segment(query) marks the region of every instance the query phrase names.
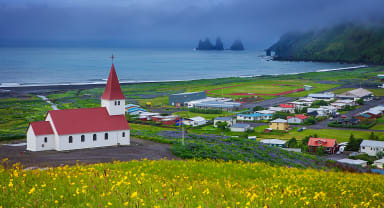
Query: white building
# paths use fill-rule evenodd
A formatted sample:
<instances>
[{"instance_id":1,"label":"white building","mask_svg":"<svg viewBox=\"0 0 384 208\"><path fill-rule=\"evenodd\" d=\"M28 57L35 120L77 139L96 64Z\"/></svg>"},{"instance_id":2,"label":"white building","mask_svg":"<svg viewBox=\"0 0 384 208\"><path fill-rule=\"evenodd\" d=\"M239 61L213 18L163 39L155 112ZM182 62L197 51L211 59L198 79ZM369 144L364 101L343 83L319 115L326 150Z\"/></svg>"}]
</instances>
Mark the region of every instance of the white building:
<instances>
[{"instance_id":1,"label":"white building","mask_svg":"<svg viewBox=\"0 0 384 208\"><path fill-rule=\"evenodd\" d=\"M193 117L188 119L184 119L184 121L183 121L185 125L195 126L199 126L203 125L207 123L207 120L204 118L199 116L197 117Z\"/></svg>"},{"instance_id":2,"label":"white building","mask_svg":"<svg viewBox=\"0 0 384 208\"><path fill-rule=\"evenodd\" d=\"M341 99L352 99L356 101L356 100L363 99L365 101L369 101L373 99L373 93L367 90L362 88L357 88L359 89L356 89L342 93L336 96Z\"/></svg>"},{"instance_id":3,"label":"white building","mask_svg":"<svg viewBox=\"0 0 384 208\"><path fill-rule=\"evenodd\" d=\"M59 151L79 149L101 147L119 145L130 145L130 128L125 116L125 97L122 93L115 69L113 64L112 64L105 90L101 98L101 107L95 108L56 110L49 111L46 116L45 121L31 122L27 131L27 150L34 151L55 150Z\"/></svg>"},{"instance_id":4,"label":"white building","mask_svg":"<svg viewBox=\"0 0 384 208\"><path fill-rule=\"evenodd\" d=\"M337 162L345 164L353 165L357 166L366 167L367 165L367 161L361 160L357 159L359 160L348 159L347 158L343 159L337 160Z\"/></svg>"},{"instance_id":5,"label":"white building","mask_svg":"<svg viewBox=\"0 0 384 208\"><path fill-rule=\"evenodd\" d=\"M214 119L214 127L217 127L217 123L221 122L225 122L229 125L227 126L231 126L235 124L236 123L236 119L235 119L231 117L218 117Z\"/></svg>"},{"instance_id":6,"label":"white building","mask_svg":"<svg viewBox=\"0 0 384 208\"><path fill-rule=\"evenodd\" d=\"M382 159L374 161L373 165L374 165L379 168L383 169L384 167L384 158L382 158Z\"/></svg>"},{"instance_id":7,"label":"white building","mask_svg":"<svg viewBox=\"0 0 384 208\"><path fill-rule=\"evenodd\" d=\"M381 151L382 152L384 152L384 141L365 140L363 140L361 144L360 145L360 152L365 153L366 153L370 156L376 156L377 153Z\"/></svg>"},{"instance_id":8,"label":"white building","mask_svg":"<svg viewBox=\"0 0 384 208\"><path fill-rule=\"evenodd\" d=\"M254 129L248 124L236 123L237 124L233 124L230 128L231 131L234 132L245 132L249 130L250 130Z\"/></svg>"},{"instance_id":9,"label":"white building","mask_svg":"<svg viewBox=\"0 0 384 208\"><path fill-rule=\"evenodd\" d=\"M324 100L328 101L333 99L335 98L335 94L333 93L328 92L324 93L317 93L309 94L308 97L311 98L317 99Z\"/></svg>"},{"instance_id":10,"label":"white building","mask_svg":"<svg viewBox=\"0 0 384 208\"><path fill-rule=\"evenodd\" d=\"M283 140L275 139L264 139L260 141L262 143L270 146L281 147L286 147L286 145L287 141Z\"/></svg>"}]
</instances>

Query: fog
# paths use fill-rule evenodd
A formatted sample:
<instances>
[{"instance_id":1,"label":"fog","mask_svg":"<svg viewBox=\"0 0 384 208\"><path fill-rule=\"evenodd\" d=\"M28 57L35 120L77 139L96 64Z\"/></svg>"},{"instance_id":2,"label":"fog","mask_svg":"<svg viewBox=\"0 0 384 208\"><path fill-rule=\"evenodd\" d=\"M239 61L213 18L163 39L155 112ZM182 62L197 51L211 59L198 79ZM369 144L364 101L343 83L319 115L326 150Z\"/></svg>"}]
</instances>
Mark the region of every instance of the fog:
<instances>
[{"instance_id":1,"label":"fog","mask_svg":"<svg viewBox=\"0 0 384 208\"><path fill-rule=\"evenodd\" d=\"M384 0L378 0L237 0L97 0L0 0L0 46L65 46L132 47L183 47L191 48L196 46L198 40L208 37L213 41L217 36L221 37L227 48L236 39L241 39L247 48L263 49L274 43L282 33L298 30L302 31L327 27L345 22L377 22L383 19Z\"/></svg>"}]
</instances>

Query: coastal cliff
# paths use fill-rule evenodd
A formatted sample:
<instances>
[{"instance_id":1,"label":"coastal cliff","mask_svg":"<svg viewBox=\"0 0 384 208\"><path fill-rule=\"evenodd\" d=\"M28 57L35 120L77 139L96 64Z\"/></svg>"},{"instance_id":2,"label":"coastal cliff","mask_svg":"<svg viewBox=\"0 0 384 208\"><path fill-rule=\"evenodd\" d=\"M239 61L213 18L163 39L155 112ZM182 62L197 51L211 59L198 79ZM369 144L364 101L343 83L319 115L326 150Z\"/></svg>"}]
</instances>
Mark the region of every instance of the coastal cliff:
<instances>
[{"instance_id":1,"label":"coastal cliff","mask_svg":"<svg viewBox=\"0 0 384 208\"><path fill-rule=\"evenodd\" d=\"M344 24L325 29L302 33L296 32L292 32L282 35L279 41L267 49L267 55L270 50L275 52L275 60L309 61L330 61L358 63L384 64L384 25Z\"/></svg>"}]
</instances>

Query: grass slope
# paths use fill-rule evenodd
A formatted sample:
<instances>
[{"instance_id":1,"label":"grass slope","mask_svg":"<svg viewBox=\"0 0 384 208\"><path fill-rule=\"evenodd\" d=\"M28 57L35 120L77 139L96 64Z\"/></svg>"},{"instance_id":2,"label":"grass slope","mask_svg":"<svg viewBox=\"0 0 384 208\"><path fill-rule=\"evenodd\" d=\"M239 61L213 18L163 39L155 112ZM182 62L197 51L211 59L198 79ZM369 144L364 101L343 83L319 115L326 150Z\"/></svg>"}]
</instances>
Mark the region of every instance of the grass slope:
<instances>
[{"instance_id":1,"label":"grass slope","mask_svg":"<svg viewBox=\"0 0 384 208\"><path fill-rule=\"evenodd\" d=\"M218 207L346 207L381 207L384 200L384 176L369 174L359 174L339 172L328 172L309 169L300 169L271 166L263 163L254 163L199 161L192 160L186 161L145 161L117 162L110 164L106 163L83 166L79 165L70 167L67 166L44 170L23 171L20 167L16 166L9 169L0 168L0 206L5 207L151 207L155 208L170 207L191 207L195 208Z\"/></svg>"}]
</instances>

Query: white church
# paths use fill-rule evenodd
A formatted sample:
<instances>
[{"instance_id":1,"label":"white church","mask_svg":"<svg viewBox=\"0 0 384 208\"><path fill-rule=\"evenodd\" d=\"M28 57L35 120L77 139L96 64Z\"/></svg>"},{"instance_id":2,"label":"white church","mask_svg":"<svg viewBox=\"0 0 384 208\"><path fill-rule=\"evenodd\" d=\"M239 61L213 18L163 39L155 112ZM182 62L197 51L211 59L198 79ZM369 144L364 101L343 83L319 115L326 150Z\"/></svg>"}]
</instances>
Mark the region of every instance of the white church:
<instances>
[{"instance_id":1,"label":"white church","mask_svg":"<svg viewBox=\"0 0 384 208\"><path fill-rule=\"evenodd\" d=\"M122 92L114 65L112 64L105 90L101 98L101 107L94 108L55 110L49 111L45 117L45 121L31 122L27 130L27 150L32 151L36 151L55 150L60 151L89 148L102 147L118 145L130 145L130 127L125 117L125 97Z\"/></svg>"}]
</instances>

